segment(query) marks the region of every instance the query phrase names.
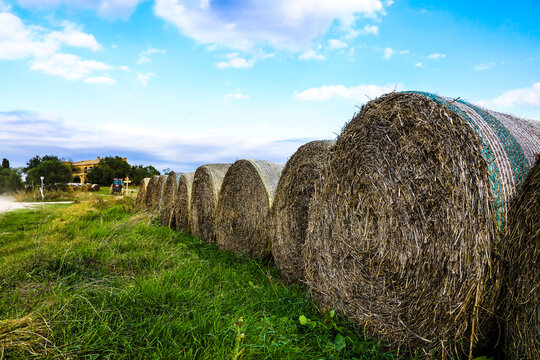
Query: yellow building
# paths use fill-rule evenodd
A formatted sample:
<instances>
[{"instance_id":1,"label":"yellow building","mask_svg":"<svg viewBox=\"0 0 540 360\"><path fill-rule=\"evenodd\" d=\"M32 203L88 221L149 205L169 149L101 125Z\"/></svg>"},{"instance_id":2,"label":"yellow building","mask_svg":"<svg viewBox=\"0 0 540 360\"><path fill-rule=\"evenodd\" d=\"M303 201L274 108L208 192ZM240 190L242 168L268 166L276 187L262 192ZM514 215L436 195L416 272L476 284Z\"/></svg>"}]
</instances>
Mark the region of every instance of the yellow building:
<instances>
[{"instance_id":1,"label":"yellow building","mask_svg":"<svg viewBox=\"0 0 540 360\"><path fill-rule=\"evenodd\" d=\"M86 176L88 171L99 163L101 159L98 156L97 159L91 160L87 160L76 162L65 162L63 163L74 168L73 173L73 182L77 182L82 184L86 183ZM127 162L127 158L122 158L123 162Z\"/></svg>"}]
</instances>

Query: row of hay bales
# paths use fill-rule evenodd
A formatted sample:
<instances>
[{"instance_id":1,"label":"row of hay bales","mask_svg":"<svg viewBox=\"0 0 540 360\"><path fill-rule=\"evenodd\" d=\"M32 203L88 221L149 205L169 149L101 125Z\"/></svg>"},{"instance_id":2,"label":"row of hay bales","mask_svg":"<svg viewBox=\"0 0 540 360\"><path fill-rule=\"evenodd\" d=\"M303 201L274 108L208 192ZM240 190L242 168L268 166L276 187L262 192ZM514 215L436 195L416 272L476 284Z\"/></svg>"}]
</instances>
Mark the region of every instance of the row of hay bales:
<instances>
[{"instance_id":1,"label":"row of hay bales","mask_svg":"<svg viewBox=\"0 0 540 360\"><path fill-rule=\"evenodd\" d=\"M540 294L540 164L531 169L540 151L540 124L483 109L462 101L419 92L389 93L366 104L345 127L335 142L317 141L301 146L284 167L261 160L240 160L232 164L213 164L200 166L195 173L151 178L141 186L137 199L139 207L160 208L163 223L194 235L223 249L265 258L272 256L286 280L305 282L322 307L337 309L356 321L362 330L381 339L387 344L411 351L423 358L465 358L488 352L498 343L504 343L506 357L516 359L540 359Z\"/></svg>"}]
</instances>

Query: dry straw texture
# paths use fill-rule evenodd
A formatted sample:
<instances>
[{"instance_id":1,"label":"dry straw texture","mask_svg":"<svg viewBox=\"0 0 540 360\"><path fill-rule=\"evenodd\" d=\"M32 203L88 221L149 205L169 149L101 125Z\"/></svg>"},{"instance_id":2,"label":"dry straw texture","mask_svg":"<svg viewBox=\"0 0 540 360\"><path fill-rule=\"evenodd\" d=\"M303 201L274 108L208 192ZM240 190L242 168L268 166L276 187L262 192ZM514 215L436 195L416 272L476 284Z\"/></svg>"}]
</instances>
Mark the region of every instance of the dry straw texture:
<instances>
[{"instance_id":1,"label":"dry straw texture","mask_svg":"<svg viewBox=\"0 0 540 360\"><path fill-rule=\"evenodd\" d=\"M366 104L339 136L317 183L310 207L308 233L305 247L306 281L325 307L336 307L344 311L369 333L375 334L389 344L418 352L423 357L466 357L477 351L479 343L490 346L489 340L495 328L494 313L501 286L501 267L497 257L506 215L507 202L534 162L534 154L540 152L540 139L536 124L478 108L459 100L453 100L426 93L391 93Z\"/></svg>"},{"instance_id":2,"label":"dry straw texture","mask_svg":"<svg viewBox=\"0 0 540 360\"><path fill-rule=\"evenodd\" d=\"M147 188L149 183L151 179L149 178L145 178L141 181L140 185L135 202L135 206L138 208L145 208L146 206Z\"/></svg>"},{"instance_id":3,"label":"dry straw texture","mask_svg":"<svg viewBox=\"0 0 540 360\"><path fill-rule=\"evenodd\" d=\"M149 209L153 207L153 195L156 191L157 192L156 188L158 184L160 176L159 175L155 175L150 178L146 188L145 205L146 208Z\"/></svg>"},{"instance_id":4,"label":"dry straw texture","mask_svg":"<svg viewBox=\"0 0 540 360\"><path fill-rule=\"evenodd\" d=\"M191 220L191 226L192 234L198 237L202 240L209 243L215 243L215 215L218 198L222 182L225 174L231 165L227 163L203 165L195 171L193 182L190 208Z\"/></svg>"},{"instance_id":5,"label":"dry straw texture","mask_svg":"<svg viewBox=\"0 0 540 360\"><path fill-rule=\"evenodd\" d=\"M243 253L255 257L269 257L271 248L272 223L270 210L277 185L283 166L262 160L239 160L232 165L226 175L222 185L216 213L216 240L221 249Z\"/></svg>"},{"instance_id":6,"label":"dry straw texture","mask_svg":"<svg viewBox=\"0 0 540 360\"><path fill-rule=\"evenodd\" d=\"M166 180L163 184L161 195L160 206L160 215L161 223L165 226L175 228L176 218L175 213L177 198L177 181L179 177L173 170L168 175Z\"/></svg>"},{"instance_id":7,"label":"dry straw texture","mask_svg":"<svg viewBox=\"0 0 540 360\"><path fill-rule=\"evenodd\" d=\"M301 146L286 163L278 183L274 203L272 207L275 233L272 240L272 253L276 264L287 281L302 281L304 277L304 266L302 252L305 241L308 222L308 209L313 194L315 182L318 178L326 160L331 147L335 143L331 141L314 141Z\"/></svg>"},{"instance_id":8,"label":"dry straw texture","mask_svg":"<svg viewBox=\"0 0 540 360\"><path fill-rule=\"evenodd\" d=\"M161 175L156 177L158 178L155 180L154 185L150 190L151 190L149 194L148 195L150 198L150 208L153 209L159 210L161 199L161 195L163 187L163 185L167 178L167 176Z\"/></svg>"},{"instance_id":9,"label":"dry straw texture","mask_svg":"<svg viewBox=\"0 0 540 360\"><path fill-rule=\"evenodd\" d=\"M191 199L192 186L194 177L194 173L186 173L181 175L178 181L176 208L175 214L176 216L176 229L183 232L187 233L191 233L190 207Z\"/></svg>"},{"instance_id":10,"label":"dry straw texture","mask_svg":"<svg viewBox=\"0 0 540 360\"><path fill-rule=\"evenodd\" d=\"M507 266L505 276L507 290L504 295L506 301L503 314L506 326L506 354L509 359L540 359L540 292L539 288L540 282L540 158L524 182L519 193L512 202L509 211L507 233L504 240L505 249L504 256Z\"/></svg>"}]
</instances>

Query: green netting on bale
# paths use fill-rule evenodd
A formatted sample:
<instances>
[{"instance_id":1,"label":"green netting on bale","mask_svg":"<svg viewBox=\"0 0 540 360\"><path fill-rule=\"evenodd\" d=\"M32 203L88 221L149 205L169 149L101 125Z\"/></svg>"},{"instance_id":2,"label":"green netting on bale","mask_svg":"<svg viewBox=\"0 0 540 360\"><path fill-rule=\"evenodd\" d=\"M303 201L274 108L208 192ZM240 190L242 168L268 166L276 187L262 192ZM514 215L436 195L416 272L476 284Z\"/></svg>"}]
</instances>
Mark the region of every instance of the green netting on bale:
<instances>
[{"instance_id":1,"label":"green netting on bale","mask_svg":"<svg viewBox=\"0 0 540 360\"><path fill-rule=\"evenodd\" d=\"M530 164L521 145L511 133L508 129L500 120L483 109L459 99L453 100L430 93L418 91L407 91L406 93L414 93L422 95L438 103L462 118L467 121L475 132L480 137L482 146L482 155L486 162L488 167L490 184L490 188L494 196L493 202L496 209L496 217L498 228L501 232L501 237L505 224L505 208L508 201L512 194L505 193L503 186L503 178L507 170L499 168L497 164L495 152L492 143L478 122L464 110L458 106L460 104L466 106L473 112L477 114L492 130L503 147L509 162L511 174L515 182L514 190L523 180L526 176L530 168Z\"/></svg>"}]
</instances>

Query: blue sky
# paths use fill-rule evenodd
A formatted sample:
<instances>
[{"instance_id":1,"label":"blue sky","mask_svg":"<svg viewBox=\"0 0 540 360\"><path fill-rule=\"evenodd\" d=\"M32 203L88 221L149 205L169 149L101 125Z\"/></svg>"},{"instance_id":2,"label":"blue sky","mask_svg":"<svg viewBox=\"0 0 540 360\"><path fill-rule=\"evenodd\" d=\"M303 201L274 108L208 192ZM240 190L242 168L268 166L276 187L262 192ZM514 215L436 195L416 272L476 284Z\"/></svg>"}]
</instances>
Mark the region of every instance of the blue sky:
<instances>
[{"instance_id":1,"label":"blue sky","mask_svg":"<svg viewBox=\"0 0 540 360\"><path fill-rule=\"evenodd\" d=\"M333 139L363 103L391 90L422 90L468 100L496 110L540 121L540 2L531 0L514 3L490 1L321 0L12 0L0 0L0 157L9 158L13 166L21 166L33 155L53 154L75 160L115 155L127 156L131 164L152 164L159 169L170 168L177 171L193 171L199 164L249 158L259 158L283 163L301 144L314 139Z\"/></svg>"}]
</instances>

